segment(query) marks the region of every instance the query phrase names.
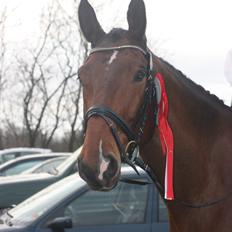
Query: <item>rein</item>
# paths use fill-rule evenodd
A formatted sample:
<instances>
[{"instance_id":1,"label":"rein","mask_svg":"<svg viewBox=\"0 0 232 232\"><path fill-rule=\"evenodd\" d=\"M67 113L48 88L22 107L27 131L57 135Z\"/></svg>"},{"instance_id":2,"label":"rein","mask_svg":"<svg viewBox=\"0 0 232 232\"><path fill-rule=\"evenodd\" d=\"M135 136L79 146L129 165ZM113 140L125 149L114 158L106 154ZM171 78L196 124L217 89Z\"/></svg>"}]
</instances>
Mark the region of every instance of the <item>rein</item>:
<instances>
[{"instance_id":1,"label":"rein","mask_svg":"<svg viewBox=\"0 0 232 232\"><path fill-rule=\"evenodd\" d=\"M155 184L157 188L162 195L163 200L167 202L167 200L163 198L164 188L160 183L156 175L152 169L139 157L139 145L145 126L147 115L147 111L149 106L151 106L152 112L155 119L154 122L157 122L157 113L158 109L157 107L158 103L155 79L155 71L153 67L153 63L152 54L149 50L147 51L137 46L131 45L125 45L123 46L104 48L95 48L91 50L89 55L93 54L93 53L110 51L128 49L135 49L143 53L147 60L148 61L146 79L146 85L144 95L144 101L140 113L140 119L137 125L139 129L137 134L134 133L123 119L109 108L104 106L93 106L89 108L85 114L84 123L84 131L86 131L87 127L88 120L93 117L99 117L103 119L109 127L112 134L119 150L121 157L122 162L126 163L133 168L139 176L139 172L136 166L137 166L144 170L149 176ZM203 208L212 206L218 204L223 201L232 196L232 192L228 192L230 193L221 198L204 203L194 204L183 201L177 198L174 199L171 204L178 204L185 207L190 208ZM120 128L127 137L129 143L124 147L120 140L116 127L116 126ZM149 184L149 182L142 182L135 180L122 179L121 182L126 182L132 184Z\"/></svg>"}]
</instances>

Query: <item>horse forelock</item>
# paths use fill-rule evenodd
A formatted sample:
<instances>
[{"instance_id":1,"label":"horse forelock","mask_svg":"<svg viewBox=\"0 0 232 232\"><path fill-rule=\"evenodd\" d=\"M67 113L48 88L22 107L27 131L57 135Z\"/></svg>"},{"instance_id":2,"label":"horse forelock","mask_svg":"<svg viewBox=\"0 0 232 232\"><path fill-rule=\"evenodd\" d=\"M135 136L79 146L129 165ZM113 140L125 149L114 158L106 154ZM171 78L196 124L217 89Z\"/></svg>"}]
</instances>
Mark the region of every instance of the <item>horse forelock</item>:
<instances>
[{"instance_id":1,"label":"horse forelock","mask_svg":"<svg viewBox=\"0 0 232 232\"><path fill-rule=\"evenodd\" d=\"M109 47L127 45L133 45L138 46L146 50L146 39L145 35L143 39L138 39L131 35L129 31L121 28L113 28L109 33L105 34L105 36L97 43L96 47Z\"/></svg>"}]
</instances>

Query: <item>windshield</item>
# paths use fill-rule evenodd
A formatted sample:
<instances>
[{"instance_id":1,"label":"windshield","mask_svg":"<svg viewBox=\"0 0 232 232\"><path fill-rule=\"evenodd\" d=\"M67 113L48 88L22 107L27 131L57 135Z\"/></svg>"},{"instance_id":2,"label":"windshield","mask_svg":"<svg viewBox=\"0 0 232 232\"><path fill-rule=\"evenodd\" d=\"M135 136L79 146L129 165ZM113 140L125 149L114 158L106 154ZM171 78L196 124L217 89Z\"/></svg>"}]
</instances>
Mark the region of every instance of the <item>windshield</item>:
<instances>
[{"instance_id":1,"label":"windshield","mask_svg":"<svg viewBox=\"0 0 232 232\"><path fill-rule=\"evenodd\" d=\"M32 167L38 164L43 162L45 160L39 159L37 160L29 160L22 163L19 163L15 164L15 166L10 167L3 171L3 174L6 176L15 175L21 173L26 170L27 170Z\"/></svg>"},{"instance_id":2,"label":"windshield","mask_svg":"<svg viewBox=\"0 0 232 232\"><path fill-rule=\"evenodd\" d=\"M62 173L66 171L71 166L77 162L77 156L74 154L72 155L67 159L55 168L56 173L54 174L61 173Z\"/></svg>"},{"instance_id":3,"label":"windshield","mask_svg":"<svg viewBox=\"0 0 232 232\"><path fill-rule=\"evenodd\" d=\"M61 173L65 171L72 165L77 162L77 159L79 155L82 148L83 147L81 147L68 158L58 166L55 168L57 172L57 173Z\"/></svg>"},{"instance_id":4,"label":"windshield","mask_svg":"<svg viewBox=\"0 0 232 232\"><path fill-rule=\"evenodd\" d=\"M29 198L25 201L20 204L13 209L8 212L12 217L11 221L13 225L14 224L28 223L36 219L45 213L50 209L54 207L60 200L65 198L70 195L77 190L83 188L81 187L86 186L85 182L80 178L78 174L74 174L46 188ZM65 184L65 188L63 187Z\"/></svg>"}]
</instances>

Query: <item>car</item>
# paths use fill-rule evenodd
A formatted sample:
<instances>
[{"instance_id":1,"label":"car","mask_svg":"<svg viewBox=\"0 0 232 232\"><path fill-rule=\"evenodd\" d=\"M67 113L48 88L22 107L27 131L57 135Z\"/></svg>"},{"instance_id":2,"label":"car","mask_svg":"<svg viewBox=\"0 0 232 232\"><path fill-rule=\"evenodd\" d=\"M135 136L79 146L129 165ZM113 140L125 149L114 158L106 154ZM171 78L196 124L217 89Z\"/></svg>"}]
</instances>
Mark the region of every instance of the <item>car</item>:
<instances>
[{"instance_id":1,"label":"car","mask_svg":"<svg viewBox=\"0 0 232 232\"><path fill-rule=\"evenodd\" d=\"M47 172L47 173L51 172L59 166L62 162L68 158L67 156L60 156L62 157L58 157L50 159L49 159L30 168L20 173L23 174L31 174Z\"/></svg>"},{"instance_id":2,"label":"car","mask_svg":"<svg viewBox=\"0 0 232 232\"><path fill-rule=\"evenodd\" d=\"M139 169L140 175L138 176L131 167L122 167L121 182L112 190L108 192L100 192L90 190L86 183L76 173L42 190L6 213L0 217L0 231L9 232L40 232L59 231L72 232L76 231L81 232L107 232L105 231L114 232L135 232L139 231L148 232L168 232L168 219L167 210L150 178L143 170Z\"/></svg>"},{"instance_id":3,"label":"car","mask_svg":"<svg viewBox=\"0 0 232 232\"><path fill-rule=\"evenodd\" d=\"M49 153L45 154L37 154L24 156L17 158L14 159L4 163L5 164L0 165L0 176L4 176L15 175L20 173L46 160L56 157L64 157L64 156L68 157L71 153Z\"/></svg>"},{"instance_id":4,"label":"car","mask_svg":"<svg viewBox=\"0 0 232 232\"><path fill-rule=\"evenodd\" d=\"M76 172L77 172L77 167L76 162L80 152L82 148L80 148L70 156L55 169L49 171L49 173L27 174L16 175L12 176L0 177L0 211L7 208L11 208L14 205L16 205L37 192L42 189Z\"/></svg>"},{"instance_id":5,"label":"car","mask_svg":"<svg viewBox=\"0 0 232 232\"><path fill-rule=\"evenodd\" d=\"M52 150L43 148L34 148L22 147L18 147L16 148L11 148L0 150L0 164L4 163L12 159L22 156L34 154L43 153L47 153L52 152Z\"/></svg>"}]
</instances>

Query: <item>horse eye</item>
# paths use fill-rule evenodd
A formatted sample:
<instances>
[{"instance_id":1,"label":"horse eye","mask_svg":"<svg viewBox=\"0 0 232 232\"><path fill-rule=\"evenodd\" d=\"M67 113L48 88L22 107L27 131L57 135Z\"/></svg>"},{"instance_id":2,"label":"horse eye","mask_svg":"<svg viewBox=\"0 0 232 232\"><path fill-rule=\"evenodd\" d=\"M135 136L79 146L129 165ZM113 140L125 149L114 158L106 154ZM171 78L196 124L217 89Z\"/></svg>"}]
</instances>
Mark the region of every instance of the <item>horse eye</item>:
<instances>
[{"instance_id":1,"label":"horse eye","mask_svg":"<svg viewBox=\"0 0 232 232\"><path fill-rule=\"evenodd\" d=\"M143 80L146 76L146 73L143 71L138 71L136 75L134 76L134 80L135 82L139 82Z\"/></svg>"}]
</instances>

